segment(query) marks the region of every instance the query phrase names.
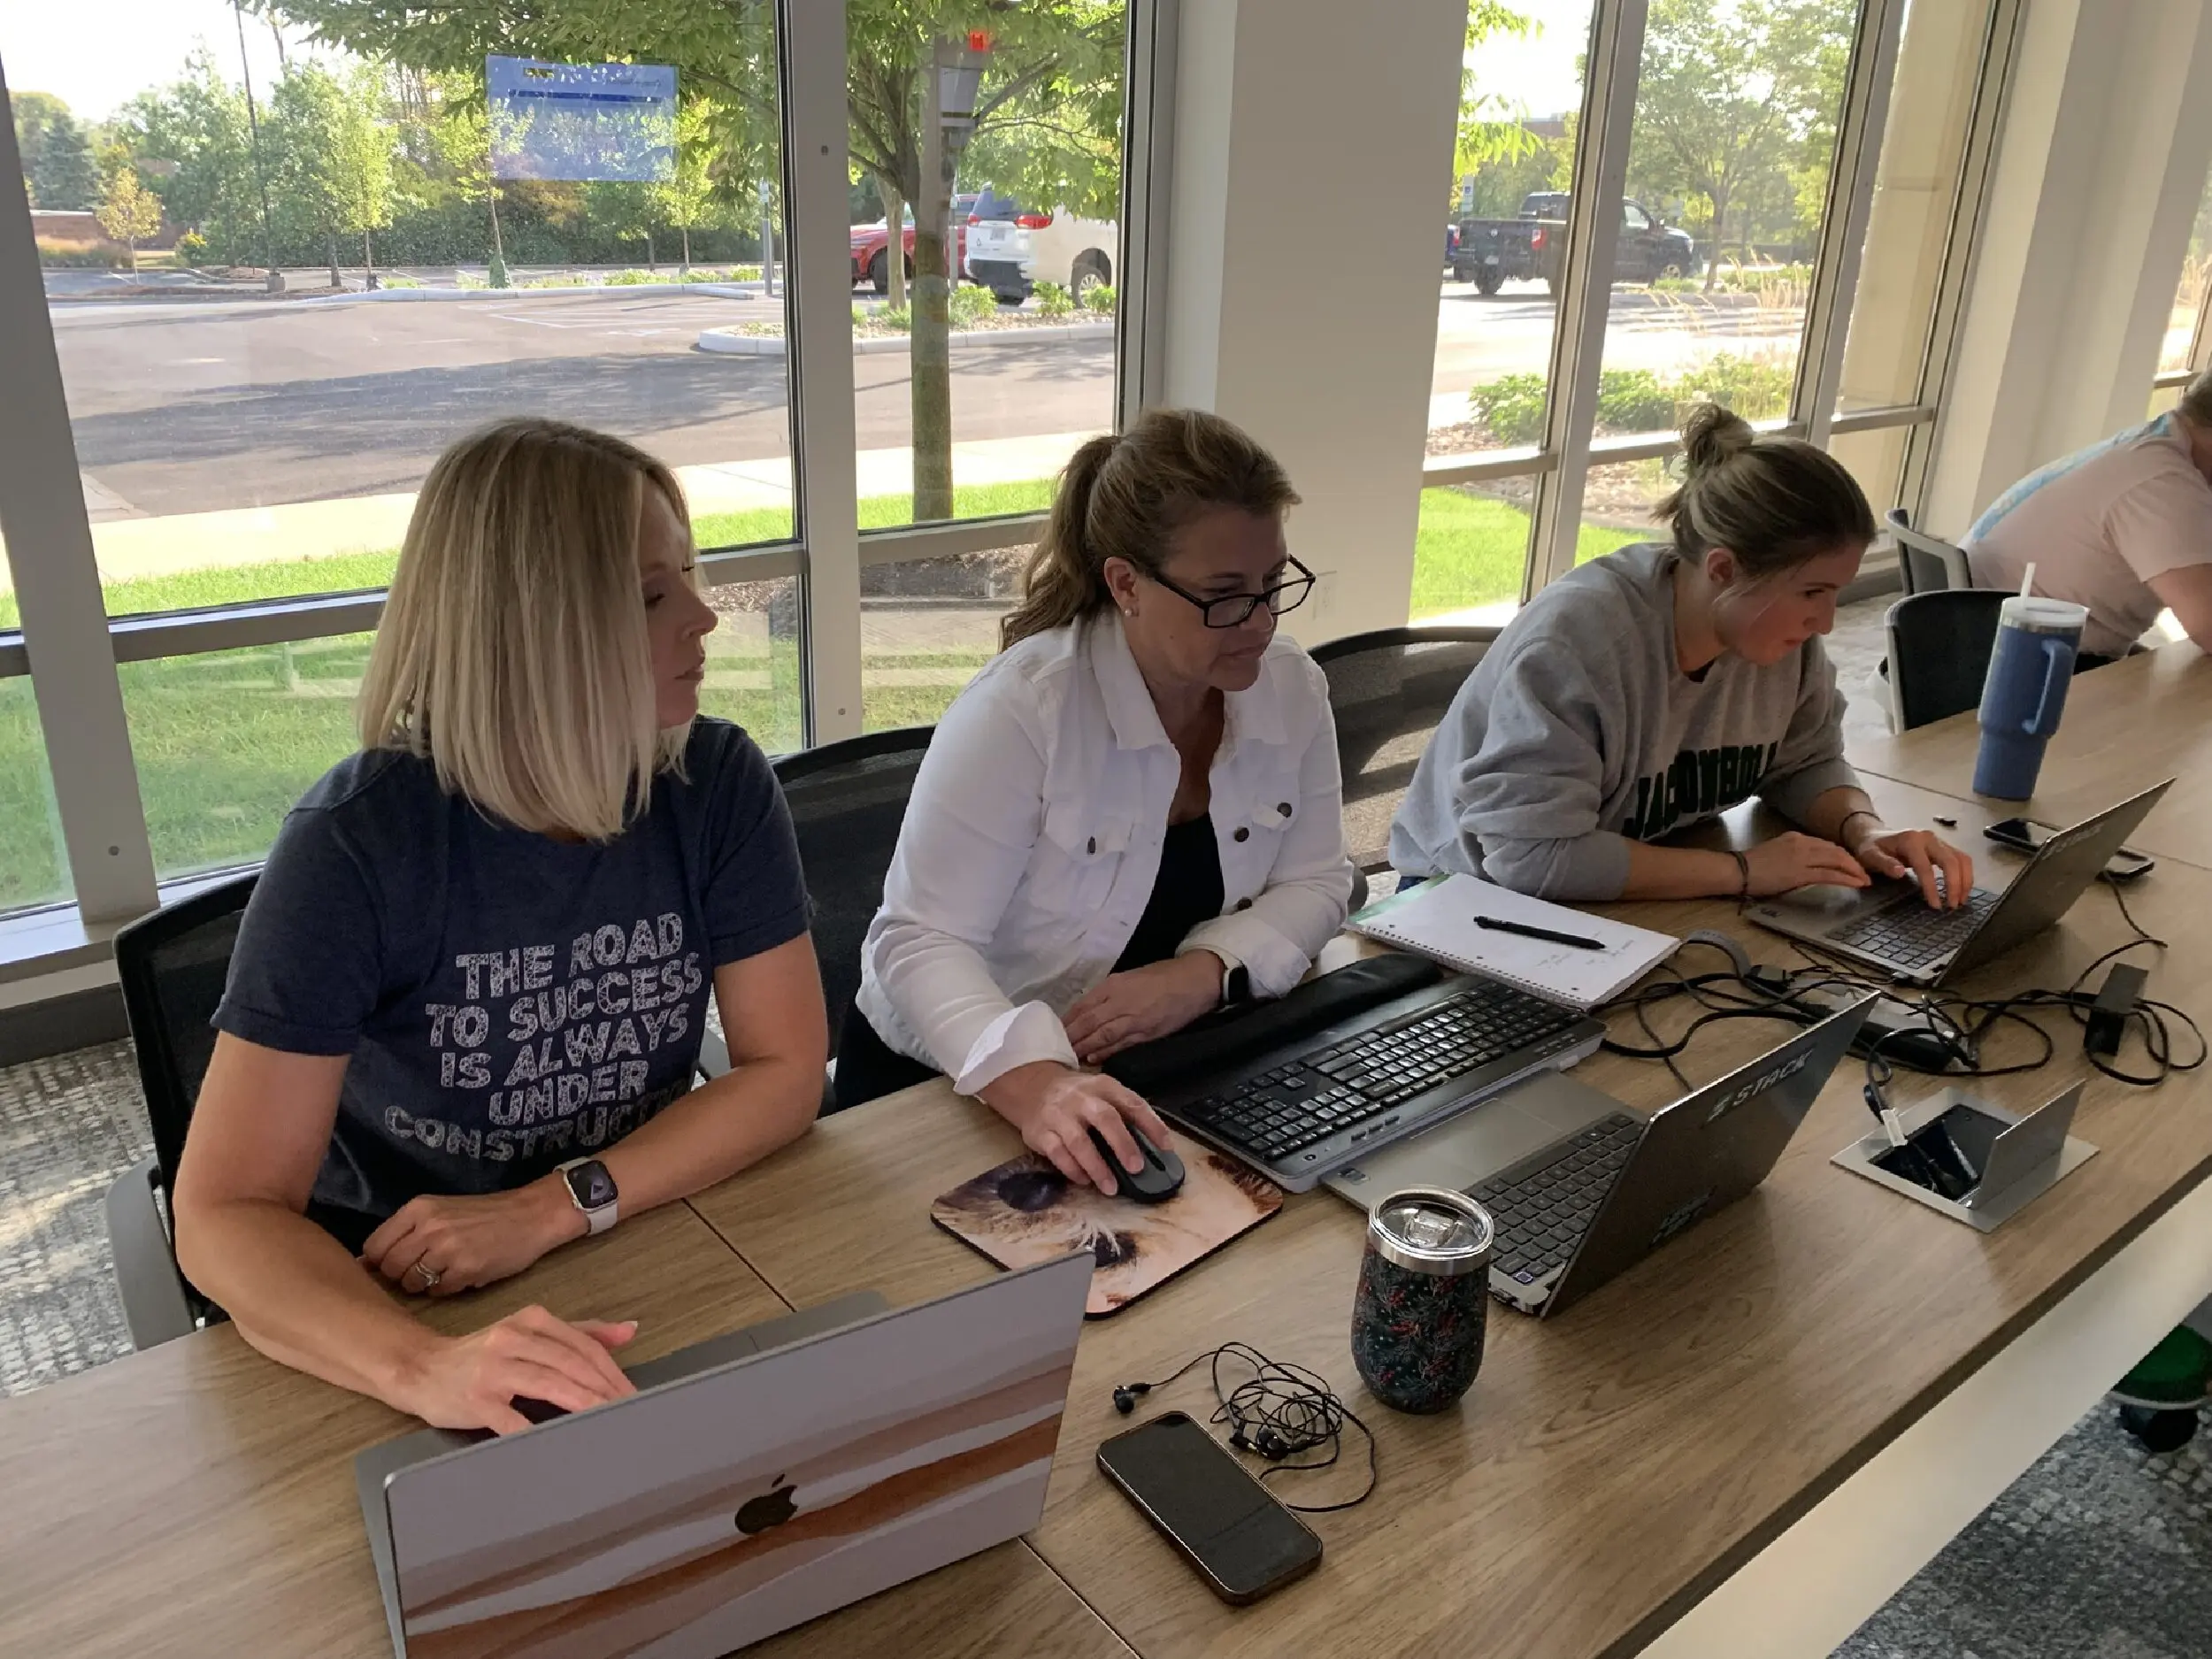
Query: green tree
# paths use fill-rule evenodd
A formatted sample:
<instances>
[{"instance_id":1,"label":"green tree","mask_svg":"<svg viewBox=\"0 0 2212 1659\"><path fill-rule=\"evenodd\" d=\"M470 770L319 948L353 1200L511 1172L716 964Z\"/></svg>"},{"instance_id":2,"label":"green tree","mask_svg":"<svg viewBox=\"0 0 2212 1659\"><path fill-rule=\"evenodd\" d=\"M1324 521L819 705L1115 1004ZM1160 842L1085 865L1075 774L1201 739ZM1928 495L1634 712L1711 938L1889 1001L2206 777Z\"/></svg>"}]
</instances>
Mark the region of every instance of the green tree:
<instances>
[{"instance_id":1,"label":"green tree","mask_svg":"<svg viewBox=\"0 0 2212 1659\"><path fill-rule=\"evenodd\" d=\"M246 105L242 90L221 76L204 47L188 58L183 74L169 87L142 92L125 104L109 128L116 142L142 161L169 164L152 174L152 184L172 222L192 228L207 240L212 257L242 264L256 257L261 242L260 211Z\"/></svg>"},{"instance_id":2,"label":"green tree","mask_svg":"<svg viewBox=\"0 0 2212 1659\"><path fill-rule=\"evenodd\" d=\"M375 278L373 233L392 224L396 204L394 174L395 134L381 118L384 97L383 75L375 65L361 65L347 81L348 111L334 136L336 144L334 165L341 222L345 229L362 237L365 268L372 283Z\"/></svg>"},{"instance_id":3,"label":"green tree","mask_svg":"<svg viewBox=\"0 0 2212 1659\"><path fill-rule=\"evenodd\" d=\"M389 132L377 121L373 83L357 78L350 86L319 65L301 62L279 80L273 92L265 134L269 149L271 184L280 220L288 235L311 237L324 243L332 288L340 288L339 240L388 221L391 192Z\"/></svg>"},{"instance_id":4,"label":"green tree","mask_svg":"<svg viewBox=\"0 0 2212 1659\"><path fill-rule=\"evenodd\" d=\"M52 210L81 210L94 207L102 198L102 185L89 136L60 98L42 92L27 91L12 96L13 116L21 165L31 204L35 208Z\"/></svg>"},{"instance_id":5,"label":"green tree","mask_svg":"<svg viewBox=\"0 0 2212 1659\"><path fill-rule=\"evenodd\" d=\"M1100 161L1118 145L1125 0L848 0L848 91L853 164L887 196L923 204L917 216L911 373L916 518L949 517L952 513L946 216L929 206L947 197L954 164L949 155L923 196L924 130L934 109L936 50L985 30L992 42L977 108L972 154L1002 134L1010 176L992 180L1033 199L1085 211L1110 200L1115 168ZM757 180L778 178L779 111L772 6L762 0L284 0L286 14L321 41L407 66L480 75L484 56L520 45L550 60L588 62L619 59L675 65L685 98L705 103L721 192L743 201Z\"/></svg>"},{"instance_id":6,"label":"green tree","mask_svg":"<svg viewBox=\"0 0 2212 1659\"><path fill-rule=\"evenodd\" d=\"M134 166L126 165L117 169L111 176L96 211L97 221L110 237L125 243L129 252L130 268L134 273L138 270L137 244L158 233L163 220L160 199L143 187Z\"/></svg>"},{"instance_id":7,"label":"green tree","mask_svg":"<svg viewBox=\"0 0 2212 1659\"><path fill-rule=\"evenodd\" d=\"M1508 37L1525 38L1540 27L1533 19L1514 11L1501 0L1470 0L1461 77L1461 102L1455 134L1453 176L1457 179L1488 165L1518 161L1539 153L1543 142L1523 123L1529 112L1520 100L1492 88L1486 81L1479 61L1469 62L1485 42Z\"/></svg>"},{"instance_id":8,"label":"green tree","mask_svg":"<svg viewBox=\"0 0 2212 1659\"><path fill-rule=\"evenodd\" d=\"M586 186L585 193L589 218L619 242L643 241L646 251L647 270L657 271L655 235L660 215L659 186L641 181L616 180L592 181Z\"/></svg>"},{"instance_id":9,"label":"green tree","mask_svg":"<svg viewBox=\"0 0 2212 1659\"><path fill-rule=\"evenodd\" d=\"M695 102L680 109L677 117L672 168L670 178L651 187L658 218L679 231L681 238L680 272L688 273L691 264L690 234L693 228L705 223L713 205L712 149L709 129L710 116L708 105Z\"/></svg>"},{"instance_id":10,"label":"green tree","mask_svg":"<svg viewBox=\"0 0 2212 1659\"><path fill-rule=\"evenodd\" d=\"M1655 0L1649 10L1629 162L1632 195L1703 198L1715 258L1708 263L1707 288L1715 280L1719 253L1732 229L1739 243L1753 241L1755 215L1765 213L1793 224L1801 195L1789 173L1816 156L1824 186L1855 8L1839 0Z\"/></svg>"}]
</instances>

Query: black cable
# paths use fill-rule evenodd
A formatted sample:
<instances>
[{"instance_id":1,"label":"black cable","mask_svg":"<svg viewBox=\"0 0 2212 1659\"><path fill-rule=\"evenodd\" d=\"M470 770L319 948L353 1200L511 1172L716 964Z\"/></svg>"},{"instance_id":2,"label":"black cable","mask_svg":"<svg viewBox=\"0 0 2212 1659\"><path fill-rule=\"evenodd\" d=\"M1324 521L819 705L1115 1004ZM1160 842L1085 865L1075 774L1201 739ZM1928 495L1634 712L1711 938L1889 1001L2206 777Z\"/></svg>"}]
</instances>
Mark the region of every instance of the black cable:
<instances>
[{"instance_id":1,"label":"black cable","mask_svg":"<svg viewBox=\"0 0 2212 1659\"><path fill-rule=\"evenodd\" d=\"M1306 1505L1285 1502L1286 1508L1302 1513L1330 1513L1355 1507L1373 1494L1379 1479L1375 1434L1317 1371L1297 1364L1272 1360L1248 1344L1233 1340L1197 1354L1168 1377L1157 1382L1125 1384L1114 1390L1117 1408L1133 1410L1135 1397L1174 1384L1200 1364L1211 1361L1210 1374L1217 1404L1209 1421L1230 1425L1229 1445L1265 1457L1271 1465L1256 1475L1263 1485L1279 1474L1319 1471L1340 1461L1344 1423L1349 1422L1360 1430L1367 1445L1367 1480L1355 1497L1333 1503ZM1224 1359L1250 1369L1250 1376L1225 1387ZM1300 1463L1281 1461L1325 1446L1326 1456Z\"/></svg>"},{"instance_id":2,"label":"black cable","mask_svg":"<svg viewBox=\"0 0 2212 1659\"><path fill-rule=\"evenodd\" d=\"M1904 988L1877 982L1854 964L1826 959L1799 945L1806 968L1772 971L1773 979L1750 979L1730 969L1687 975L1676 969L1593 1011L1600 1015L1632 1011L1647 1042L1641 1046L1608 1037L1603 1048L1627 1057L1661 1061L1686 1094L1693 1087L1677 1061L1703 1028L1724 1018L1776 1018L1809 1025L1835 1010L1801 999L1817 990L1885 995L1916 1013L1952 1055L1938 1076L1987 1079L2034 1071L2056 1059L2057 1041L2028 1015L2042 1010L2065 1010L2085 1029L2095 995L2083 987L2098 969L2136 949L2168 947L2136 922L2116 885L2107 883L2134 937L2093 958L2063 992L2039 987L2005 997L1977 998L1932 992L1916 995ZM2147 1074L2127 1071L2098 1054L2085 1054L2090 1064L2105 1075L2134 1087L2154 1087L2175 1071L2196 1069L2208 1062L2207 1037L2192 1017L2171 1004L2145 1000L2127 1015L2124 1027L2137 1030L2154 1069ZM1980 1048L1993 1032L2003 1025L2016 1025L2033 1034L2040 1050L2034 1058L2001 1065L1982 1064ZM1898 1069L1927 1070L1903 1056L1880 1050L1907 1033L1884 1034L1866 1052L1869 1084L1885 1087ZM1666 1039L1652 1023L1651 1010L1663 1002L1688 999L1701 1010L1674 1040ZM2195 1037L2199 1051L2193 1060L2177 1059L2176 1025Z\"/></svg>"}]
</instances>

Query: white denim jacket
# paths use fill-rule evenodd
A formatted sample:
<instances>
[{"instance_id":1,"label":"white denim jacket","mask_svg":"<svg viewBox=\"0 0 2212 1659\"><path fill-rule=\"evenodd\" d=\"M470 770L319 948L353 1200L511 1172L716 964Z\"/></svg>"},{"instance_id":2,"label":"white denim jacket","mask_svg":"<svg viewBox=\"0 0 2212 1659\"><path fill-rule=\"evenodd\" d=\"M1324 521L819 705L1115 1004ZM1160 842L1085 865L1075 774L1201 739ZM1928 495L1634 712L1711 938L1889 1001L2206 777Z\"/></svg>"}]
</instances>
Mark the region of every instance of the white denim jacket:
<instances>
[{"instance_id":1,"label":"white denim jacket","mask_svg":"<svg viewBox=\"0 0 2212 1659\"><path fill-rule=\"evenodd\" d=\"M918 772L879 910L865 938L857 1007L889 1047L939 1068L971 1095L1013 1067L1042 1060L1078 1064L1061 1016L1110 973L1147 908L1181 765L1127 645L1118 613L1107 613L1029 638L992 660L947 710ZM1210 771L1210 810L1222 865L1225 913L1191 930L1178 952L1208 947L1246 967L1253 995L1279 996L1295 985L1345 918L1355 875L1343 841L1339 763L1325 676L1302 649L1279 634L1251 689L1226 695L1224 738Z\"/></svg>"}]
</instances>

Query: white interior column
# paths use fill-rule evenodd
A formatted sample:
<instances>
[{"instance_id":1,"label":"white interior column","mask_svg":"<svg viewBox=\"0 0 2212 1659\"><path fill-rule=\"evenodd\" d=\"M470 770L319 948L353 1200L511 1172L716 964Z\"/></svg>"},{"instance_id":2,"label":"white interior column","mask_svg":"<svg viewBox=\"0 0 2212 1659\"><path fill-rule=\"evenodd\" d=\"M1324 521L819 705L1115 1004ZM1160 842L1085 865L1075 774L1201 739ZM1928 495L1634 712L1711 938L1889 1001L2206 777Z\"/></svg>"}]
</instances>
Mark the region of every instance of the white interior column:
<instances>
[{"instance_id":1,"label":"white interior column","mask_svg":"<svg viewBox=\"0 0 2212 1659\"><path fill-rule=\"evenodd\" d=\"M2108 0L2039 0L2028 9L1961 334L1956 369L1940 422L1925 519L1937 534L1957 536L2001 491L2032 469L2144 418L2162 338L2212 151L2212 12L2202 0L2118 5Z\"/></svg>"},{"instance_id":2,"label":"white interior column","mask_svg":"<svg viewBox=\"0 0 2212 1659\"><path fill-rule=\"evenodd\" d=\"M1401 0L1374 12L1314 0L1182 0L1164 303L1166 403L1209 408L1242 425L1282 461L1304 502L1292 516L1291 549L1324 578L1314 597L1287 625L1303 643L1403 623L1408 616L1466 11L1465 0Z\"/></svg>"}]
</instances>

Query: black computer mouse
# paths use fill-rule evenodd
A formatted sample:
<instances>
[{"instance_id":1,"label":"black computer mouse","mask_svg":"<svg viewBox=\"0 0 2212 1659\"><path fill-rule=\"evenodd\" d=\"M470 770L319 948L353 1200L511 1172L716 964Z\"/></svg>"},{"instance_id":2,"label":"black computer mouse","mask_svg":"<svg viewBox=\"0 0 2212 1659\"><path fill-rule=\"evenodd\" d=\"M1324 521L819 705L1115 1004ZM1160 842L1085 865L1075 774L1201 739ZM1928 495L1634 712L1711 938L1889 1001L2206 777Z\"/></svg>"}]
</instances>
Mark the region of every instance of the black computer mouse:
<instances>
[{"instance_id":1,"label":"black computer mouse","mask_svg":"<svg viewBox=\"0 0 2212 1659\"><path fill-rule=\"evenodd\" d=\"M1157 1203L1172 1196L1183 1185L1186 1171L1177 1153L1155 1147L1133 1125L1124 1125L1145 1159L1145 1167L1136 1171L1128 1171L1098 1128L1091 1127L1088 1133L1100 1155L1117 1177L1118 1193L1142 1203Z\"/></svg>"}]
</instances>

